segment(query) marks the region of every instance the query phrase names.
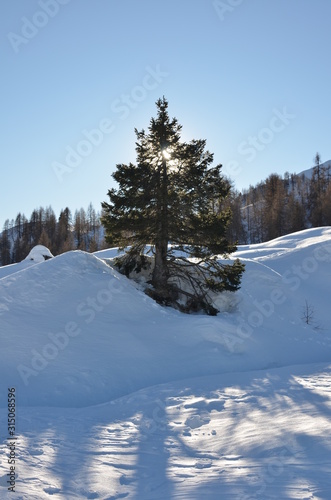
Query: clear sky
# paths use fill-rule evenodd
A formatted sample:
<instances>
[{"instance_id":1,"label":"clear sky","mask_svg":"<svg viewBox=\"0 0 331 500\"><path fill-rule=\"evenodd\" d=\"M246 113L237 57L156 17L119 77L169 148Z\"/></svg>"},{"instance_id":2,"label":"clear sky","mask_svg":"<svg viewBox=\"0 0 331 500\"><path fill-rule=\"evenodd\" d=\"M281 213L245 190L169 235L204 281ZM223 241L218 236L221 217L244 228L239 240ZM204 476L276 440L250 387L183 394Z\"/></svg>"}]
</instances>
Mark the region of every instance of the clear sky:
<instances>
[{"instance_id":1,"label":"clear sky","mask_svg":"<svg viewBox=\"0 0 331 500\"><path fill-rule=\"evenodd\" d=\"M169 113L183 125L183 140L206 139L208 148L239 190L266 178L270 173L299 172L312 166L315 153L319 151L323 162L331 158L330 125L330 90L331 0L8 0L2 0L0 7L1 57L1 167L0 229L6 219L14 219L19 211L30 217L33 208L51 205L57 214L67 206L73 211L92 202L97 210L113 183L111 175L117 164L135 161L135 129L147 128L151 117L155 115L155 101L164 95L169 100Z\"/></svg>"}]
</instances>

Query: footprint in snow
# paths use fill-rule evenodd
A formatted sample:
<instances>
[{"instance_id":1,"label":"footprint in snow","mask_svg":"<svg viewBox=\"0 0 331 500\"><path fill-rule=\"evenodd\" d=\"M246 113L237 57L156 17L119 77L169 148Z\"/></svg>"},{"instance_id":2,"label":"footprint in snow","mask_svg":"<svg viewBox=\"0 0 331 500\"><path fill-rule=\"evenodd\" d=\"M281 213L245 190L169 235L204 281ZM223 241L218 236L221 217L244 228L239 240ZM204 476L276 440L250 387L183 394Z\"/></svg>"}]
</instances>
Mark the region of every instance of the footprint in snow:
<instances>
[{"instance_id":1,"label":"footprint in snow","mask_svg":"<svg viewBox=\"0 0 331 500\"><path fill-rule=\"evenodd\" d=\"M57 494L55 493L60 493L61 489L56 487L47 487L49 488L44 488L44 492L50 495Z\"/></svg>"},{"instance_id":2,"label":"footprint in snow","mask_svg":"<svg viewBox=\"0 0 331 500\"><path fill-rule=\"evenodd\" d=\"M195 468L200 469L210 468L212 465L212 461L208 459L202 459L195 463Z\"/></svg>"},{"instance_id":3,"label":"footprint in snow","mask_svg":"<svg viewBox=\"0 0 331 500\"><path fill-rule=\"evenodd\" d=\"M123 494L118 494L118 495L105 498L105 500L117 500L121 499L126 498L129 496L129 493L121 493Z\"/></svg>"},{"instance_id":4,"label":"footprint in snow","mask_svg":"<svg viewBox=\"0 0 331 500\"><path fill-rule=\"evenodd\" d=\"M35 456L39 456L44 454L42 453L44 453L42 449L31 449L29 452L30 455Z\"/></svg>"},{"instance_id":5,"label":"footprint in snow","mask_svg":"<svg viewBox=\"0 0 331 500\"><path fill-rule=\"evenodd\" d=\"M207 416L195 415L190 417L185 421L185 425L192 429L198 428L209 423L210 422L210 418Z\"/></svg>"},{"instance_id":6,"label":"footprint in snow","mask_svg":"<svg viewBox=\"0 0 331 500\"><path fill-rule=\"evenodd\" d=\"M99 494L97 492L93 491L91 491L81 490L79 493L81 498L85 498L89 500L91 500L99 498Z\"/></svg>"},{"instance_id":7,"label":"footprint in snow","mask_svg":"<svg viewBox=\"0 0 331 500\"><path fill-rule=\"evenodd\" d=\"M134 478L127 477L126 475L122 475L120 478L120 484L123 485L128 485L136 481L135 480Z\"/></svg>"},{"instance_id":8,"label":"footprint in snow","mask_svg":"<svg viewBox=\"0 0 331 500\"><path fill-rule=\"evenodd\" d=\"M224 408L224 401L214 400L209 401L203 400L199 401L198 401L191 403L185 404L184 407L185 409L192 408L208 411L210 412L214 410L214 411L221 412Z\"/></svg>"}]
</instances>

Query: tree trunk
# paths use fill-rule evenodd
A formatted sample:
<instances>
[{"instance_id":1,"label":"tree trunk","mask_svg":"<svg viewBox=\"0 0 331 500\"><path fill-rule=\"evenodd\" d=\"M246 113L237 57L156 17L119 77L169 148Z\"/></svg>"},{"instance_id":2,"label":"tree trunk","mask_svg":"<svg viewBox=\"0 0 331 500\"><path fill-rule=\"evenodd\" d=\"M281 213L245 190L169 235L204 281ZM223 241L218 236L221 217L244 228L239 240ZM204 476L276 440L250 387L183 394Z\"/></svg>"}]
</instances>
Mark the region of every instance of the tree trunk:
<instances>
[{"instance_id":1,"label":"tree trunk","mask_svg":"<svg viewBox=\"0 0 331 500\"><path fill-rule=\"evenodd\" d=\"M155 265L152 279L152 283L156 291L163 296L168 295L168 278L169 276L167 263L168 241L169 241L168 228L168 182L166 161L164 158L158 170L157 216L157 237L155 247Z\"/></svg>"},{"instance_id":2,"label":"tree trunk","mask_svg":"<svg viewBox=\"0 0 331 500\"><path fill-rule=\"evenodd\" d=\"M155 289L161 292L165 291L167 287L168 274L167 263L167 243L165 246L165 242L159 241L155 247L155 265L153 273L152 282Z\"/></svg>"}]
</instances>

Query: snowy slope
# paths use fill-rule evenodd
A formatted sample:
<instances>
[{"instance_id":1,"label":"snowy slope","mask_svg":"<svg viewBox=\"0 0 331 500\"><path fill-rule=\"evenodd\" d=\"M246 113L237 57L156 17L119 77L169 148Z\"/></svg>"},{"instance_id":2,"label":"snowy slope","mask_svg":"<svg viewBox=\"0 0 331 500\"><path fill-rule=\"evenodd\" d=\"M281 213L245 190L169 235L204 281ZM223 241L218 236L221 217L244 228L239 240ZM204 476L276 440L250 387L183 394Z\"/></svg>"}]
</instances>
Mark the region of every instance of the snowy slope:
<instances>
[{"instance_id":1,"label":"snowy slope","mask_svg":"<svg viewBox=\"0 0 331 500\"><path fill-rule=\"evenodd\" d=\"M104 260L115 256L114 250L88 254L80 251L70 252L24 269L0 268L0 498L39 499L101 498L169 499L256 499L331 499L331 440L330 435L331 393L331 331L330 327L331 227L303 231L262 244L241 246L233 257L239 256L246 264L241 290L235 294L221 296L218 304L222 312L215 318L199 314L188 316L156 304L124 277L115 272ZM7 387L15 387L17 396L17 494L6 493L7 454ZM306 302L315 311L308 325L302 319Z\"/></svg>"},{"instance_id":2,"label":"snowy slope","mask_svg":"<svg viewBox=\"0 0 331 500\"><path fill-rule=\"evenodd\" d=\"M301 177L303 174L307 179L311 179L313 174L314 167L310 167L312 168L303 171L298 174L297 175ZM326 168L331 167L331 160L324 162L320 165L320 167L324 167Z\"/></svg>"}]
</instances>

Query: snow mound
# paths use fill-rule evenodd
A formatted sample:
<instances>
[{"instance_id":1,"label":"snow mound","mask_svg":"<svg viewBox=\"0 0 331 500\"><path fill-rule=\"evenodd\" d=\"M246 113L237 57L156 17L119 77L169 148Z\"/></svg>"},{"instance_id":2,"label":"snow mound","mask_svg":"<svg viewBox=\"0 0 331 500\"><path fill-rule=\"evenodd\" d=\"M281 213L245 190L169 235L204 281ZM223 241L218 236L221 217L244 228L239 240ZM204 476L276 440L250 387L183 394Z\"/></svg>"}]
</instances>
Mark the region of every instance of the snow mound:
<instances>
[{"instance_id":1,"label":"snow mound","mask_svg":"<svg viewBox=\"0 0 331 500\"><path fill-rule=\"evenodd\" d=\"M18 272L22 271L30 267L40 264L53 257L53 256L49 249L42 245L38 245L33 247L26 258L19 262L0 267L0 280Z\"/></svg>"},{"instance_id":2,"label":"snow mound","mask_svg":"<svg viewBox=\"0 0 331 500\"><path fill-rule=\"evenodd\" d=\"M28 261L4 268L0 288L0 498L12 500L12 493L7 491L9 445L8 434L8 388L15 388L16 400L17 498L39 500L53 496L59 500L92 498L193 499L209 498L282 500L330 498L331 484L330 450L331 363L330 293L331 271L331 227L298 232L263 244L240 247L232 257L240 257L247 264L240 292L221 296L220 305L223 312L216 317L183 314L155 303L109 265L117 250L104 251L94 255L79 251L70 252L39 263ZM314 307L315 316L308 325L302 318L302 307L306 300Z\"/></svg>"},{"instance_id":3,"label":"snow mound","mask_svg":"<svg viewBox=\"0 0 331 500\"><path fill-rule=\"evenodd\" d=\"M42 245L36 245L36 246L32 248L25 260L31 260L37 262L35 263L39 263L54 257L48 248Z\"/></svg>"},{"instance_id":4,"label":"snow mound","mask_svg":"<svg viewBox=\"0 0 331 500\"><path fill-rule=\"evenodd\" d=\"M231 295L227 294L220 298L221 313L216 317L209 317L202 314L186 315L157 304L106 263L109 253L104 253L105 260L82 251L72 251L4 277L0 282L0 407L5 405L5 388L8 384L15 385L20 392L20 406L46 406L81 407L103 403L149 386L185 378L311 362L325 362L331 359L329 302L331 249L331 228L322 228L293 234L273 242L238 249L236 256L242 257L246 264L241 290L233 295L233 311L230 306ZM309 326L302 321L303 307L306 300L315 309L315 316Z\"/></svg>"}]
</instances>

